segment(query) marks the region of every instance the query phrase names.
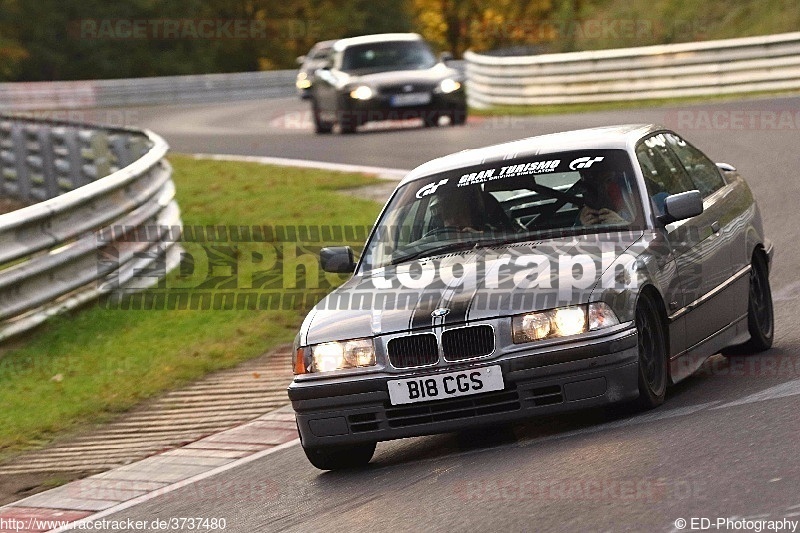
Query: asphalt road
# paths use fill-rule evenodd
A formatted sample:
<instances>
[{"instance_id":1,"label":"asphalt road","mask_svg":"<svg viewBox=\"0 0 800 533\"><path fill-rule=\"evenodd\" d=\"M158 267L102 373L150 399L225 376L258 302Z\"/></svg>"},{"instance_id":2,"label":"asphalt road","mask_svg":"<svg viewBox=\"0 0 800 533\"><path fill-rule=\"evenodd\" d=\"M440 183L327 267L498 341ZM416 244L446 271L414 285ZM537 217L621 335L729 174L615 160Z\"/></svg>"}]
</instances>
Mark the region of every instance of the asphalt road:
<instances>
[{"instance_id":1,"label":"asphalt road","mask_svg":"<svg viewBox=\"0 0 800 533\"><path fill-rule=\"evenodd\" d=\"M644 416L601 410L558 418L540 419L482 434L434 436L380 444L370 467L358 472L320 473L308 463L297 445L109 516L106 520L187 517L225 518L228 532L295 531L453 530L474 531L674 531L676 519L732 517L800 520L800 408L800 330L793 312L800 293L800 207L800 98L783 98L687 107L514 119L485 119L461 128L422 129L411 126L350 136L314 136L302 116L306 106L291 99L196 107L188 106L130 110L129 122L149 127L165 136L175 151L263 155L406 168L454 151L537 134L602 124L653 121L671 126L716 159L734 164L748 178L761 207L768 236L776 243L776 259L771 278L776 310L776 346L766 354L729 360L716 355L697 374L669 391L666 405Z\"/></svg>"}]
</instances>

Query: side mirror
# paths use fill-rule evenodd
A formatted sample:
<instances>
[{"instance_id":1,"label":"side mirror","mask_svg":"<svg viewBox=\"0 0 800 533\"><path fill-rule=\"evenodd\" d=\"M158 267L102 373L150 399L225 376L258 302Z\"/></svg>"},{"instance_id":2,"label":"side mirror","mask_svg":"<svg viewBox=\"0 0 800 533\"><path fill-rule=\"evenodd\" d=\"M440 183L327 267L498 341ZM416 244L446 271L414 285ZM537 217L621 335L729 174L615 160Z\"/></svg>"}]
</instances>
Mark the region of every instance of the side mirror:
<instances>
[{"instance_id":1,"label":"side mirror","mask_svg":"<svg viewBox=\"0 0 800 533\"><path fill-rule=\"evenodd\" d=\"M306 57L305 55L301 55L296 58L296 62L298 65L302 65L305 61Z\"/></svg>"},{"instance_id":2,"label":"side mirror","mask_svg":"<svg viewBox=\"0 0 800 533\"><path fill-rule=\"evenodd\" d=\"M327 272L336 273L353 273L356 265L354 258L352 249L348 246L341 246L337 247L325 247L320 250L320 264L322 269Z\"/></svg>"},{"instance_id":3,"label":"side mirror","mask_svg":"<svg viewBox=\"0 0 800 533\"><path fill-rule=\"evenodd\" d=\"M665 214L658 217L659 221L666 224L700 215L704 211L702 196L698 190L684 192L667 196L664 202L664 210Z\"/></svg>"},{"instance_id":4,"label":"side mirror","mask_svg":"<svg viewBox=\"0 0 800 533\"><path fill-rule=\"evenodd\" d=\"M720 162L715 165L721 170L725 172L735 172L736 168L732 165L727 163Z\"/></svg>"},{"instance_id":5,"label":"side mirror","mask_svg":"<svg viewBox=\"0 0 800 533\"><path fill-rule=\"evenodd\" d=\"M439 58L442 63L444 63L448 61L453 61L454 57L452 53L448 51L443 51L442 53L441 51Z\"/></svg>"}]
</instances>

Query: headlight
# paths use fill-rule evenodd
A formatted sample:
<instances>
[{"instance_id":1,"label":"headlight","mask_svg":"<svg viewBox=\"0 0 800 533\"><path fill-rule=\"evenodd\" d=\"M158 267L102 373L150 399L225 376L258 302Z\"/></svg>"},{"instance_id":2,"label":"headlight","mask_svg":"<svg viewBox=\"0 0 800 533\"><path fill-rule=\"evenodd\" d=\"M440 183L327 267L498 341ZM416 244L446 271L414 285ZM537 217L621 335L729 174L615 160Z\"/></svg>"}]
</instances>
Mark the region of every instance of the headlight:
<instances>
[{"instance_id":1,"label":"headlight","mask_svg":"<svg viewBox=\"0 0 800 533\"><path fill-rule=\"evenodd\" d=\"M602 302L595 302L587 305L558 308L545 311L518 315L512 318L512 335L514 343L525 343L544 339L570 336L619 324L619 321L612 309L606 304Z\"/></svg>"},{"instance_id":2,"label":"headlight","mask_svg":"<svg viewBox=\"0 0 800 533\"><path fill-rule=\"evenodd\" d=\"M311 372L328 372L341 369L372 366L376 364L374 345L371 339L358 339L346 341L322 343L311 347Z\"/></svg>"},{"instance_id":3,"label":"headlight","mask_svg":"<svg viewBox=\"0 0 800 533\"><path fill-rule=\"evenodd\" d=\"M304 72L299 72L297 76L296 83L296 87L300 89L305 89L310 87L311 83L306 73Z\"/></svg>"},{"instance_id":4,"label":"headlight","mask_svg":"<svg viewBox=\"0 0 800 533\"><path fill-rule=\"evenodd\" d=\"M350 92L350 97L357 100L367 100L373 97L373 92L371 88L367 86L363 85L358 87Z\"/></svg>"},{"instance_id":5,"label":"headlight","mask_svg":"<svg viewBox=\"0 0 800 533\"><path fill-rule=\"evenodd\" d=\"M448 78L442 81L439 86L440 90L445 94L450 93L456 91L461 88L461 83L452 79Z\"/></svg>"}]
</instances>

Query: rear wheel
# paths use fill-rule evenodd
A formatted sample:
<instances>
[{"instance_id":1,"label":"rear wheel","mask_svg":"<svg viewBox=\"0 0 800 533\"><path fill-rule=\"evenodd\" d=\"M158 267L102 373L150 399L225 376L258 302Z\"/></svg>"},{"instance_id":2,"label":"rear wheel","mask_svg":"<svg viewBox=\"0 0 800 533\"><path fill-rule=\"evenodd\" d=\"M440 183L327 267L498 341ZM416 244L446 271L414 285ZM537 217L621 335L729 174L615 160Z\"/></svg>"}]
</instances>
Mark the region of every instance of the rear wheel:
<instances>
[{"instance_id":1,"label":"rear wheel","mask_svg":"<svg viewBox=\"0 0 800 533\"><path fill-rule=\"evenodd\" d=\"M638 377L639 397L636 402L641 409L651 409L661 405L664 401L668 378L667 353L664 326L659 313L655 299L649 293L644 293L640 296L636 311L636 324L638 340Z\"/></svg>"},{"instance_id":2,"label":"rear wheel","mask_svg":"<svg viewBox=\"0 0 800 533\"><path fill-rule=\"evenodd\" d=\"M346 446L311 448L303 447L304 452L312 465L321 470L334 470L358 468L367 465L372 457L376 448L376 442Z\"/></svg>"},{"instance_id":3,"label":"rear wheel","mask_svg":"<svg viewBox=\"0 0 800 533\"><path fill-rule=\"evenodd\" d=\"M722 351L723 355L740 355L765 351L772 346L774 334L774 320L772 296L769 282L767 262L763 254L758 253L753 256L750 273L749 284L748 309L748 329L751 336L750 340L741 345L728 348Z\"/></svg>"}]
</instances>

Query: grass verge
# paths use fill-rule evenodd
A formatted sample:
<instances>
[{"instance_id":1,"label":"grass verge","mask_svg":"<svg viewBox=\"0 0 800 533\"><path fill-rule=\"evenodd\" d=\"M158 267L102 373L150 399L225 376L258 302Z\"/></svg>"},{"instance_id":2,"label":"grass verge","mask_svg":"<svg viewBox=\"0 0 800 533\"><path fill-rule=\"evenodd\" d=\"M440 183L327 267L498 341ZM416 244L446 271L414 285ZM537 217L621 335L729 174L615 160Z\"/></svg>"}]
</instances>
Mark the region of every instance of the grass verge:
<instances>
[{"instance_id":1,"label":"grass verge","mask_svg":"<svg viewBox=\"0 0 800 533\"><path fill-rule=\"evenodd\" d=\"M0 458L47 442L84 424L102 421L146 399L214 371L236 365L294 337L305 310L301 308L259 311L251 310L112 310L95 304L75 313L58 317L0 354ZM291 225L299 222L310 225L372 225L380 205L338 193L343 189L368 185L378 181L364 175L194 159L186 156L170 156L184 225ZM197 287L198 282L207 282L212 269L208 243L186 242L183 246L188 256L193 258L194 273L174 272L167 278L167 286ZM263 266L248 258L269 254L275 247L267 243L244 243L227 252L241 255L236 274L243 283L252 279ZM214 243L223 246L233 247L232 243Z\"/></svg>"},{"instance_id":2,"label":"grass verge","mask_svg":"<svg viewBox=\"0 0 800 533\"><path fill-rule=\"evenodd\" d=\"M469 108L470 115L486 117L505 116L527 116L569 114L632 109L647 109L647 108L722 102L742 100L763 97L797 96L800 91L760 91L745 93L699 97L669 98L663 99L629 100L614 102L604 102L573 104L559 104L525 105L514 106L510 105L494 106L487 108Z\"/></svg>"}]
</instances>

